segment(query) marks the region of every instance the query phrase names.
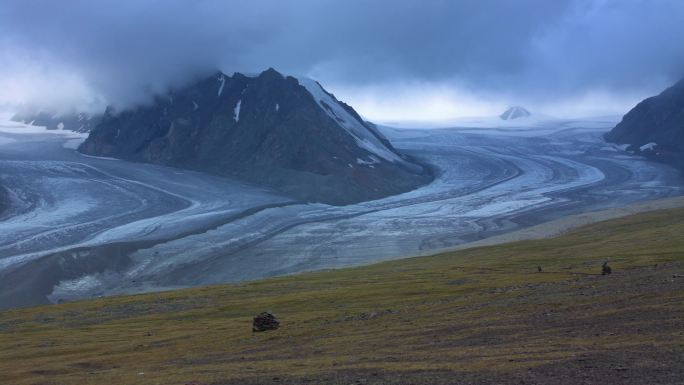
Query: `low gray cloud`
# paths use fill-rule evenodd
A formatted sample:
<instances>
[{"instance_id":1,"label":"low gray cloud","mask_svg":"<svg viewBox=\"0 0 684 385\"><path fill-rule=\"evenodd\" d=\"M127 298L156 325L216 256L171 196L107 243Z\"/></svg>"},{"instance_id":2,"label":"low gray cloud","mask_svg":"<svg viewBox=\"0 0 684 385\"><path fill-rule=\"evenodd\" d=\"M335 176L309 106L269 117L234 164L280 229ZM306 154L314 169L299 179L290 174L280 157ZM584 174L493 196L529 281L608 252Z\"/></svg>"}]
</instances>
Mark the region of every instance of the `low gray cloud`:
<instances>
[{"instance_id":1,"label":"low gray cloud","mask_svg":"<svg viewBox=\"0 0 684 385\"><path fill-rule=\"evenodd\" d=\"M309 75L340 89L395 88L408 83L451 88L491 98L501 97L531 101L563 100L591 92L648 94L684 75L684 1L674 0L616 0L612 1L570 0L375 0L234 0L230 1L188 0L61 0L4 0L0 7L0 103L11 102L112 103L122 105L144 102L152 94L214 70L255 72L272 66L286 73Z\"/></svg>"}]
</instances>

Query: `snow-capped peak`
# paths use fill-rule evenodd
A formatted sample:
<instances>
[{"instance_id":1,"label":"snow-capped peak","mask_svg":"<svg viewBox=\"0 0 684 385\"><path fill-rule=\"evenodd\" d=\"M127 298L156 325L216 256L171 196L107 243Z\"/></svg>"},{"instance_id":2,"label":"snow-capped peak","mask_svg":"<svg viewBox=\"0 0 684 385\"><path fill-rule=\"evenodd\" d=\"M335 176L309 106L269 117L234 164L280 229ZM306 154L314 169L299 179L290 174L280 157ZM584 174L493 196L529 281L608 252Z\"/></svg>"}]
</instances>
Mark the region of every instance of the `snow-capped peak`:
<instances>
[{"instance_id":1,"label":"snow-capped peak","mask_svg":"<svg viewBox=\"0 0 684 385\"><path fill-rule=\"evenodd\" d=\"M397 162L404 163L403 159L384 145L379 138L355 117L350 114L337 100L325 91L319 83L314 80L300 76L298 79L300 85L304 86L321 108L335 121L351 135L356 139L358 145L368 151L390 162Z\"/></svg>"}]
</instances>

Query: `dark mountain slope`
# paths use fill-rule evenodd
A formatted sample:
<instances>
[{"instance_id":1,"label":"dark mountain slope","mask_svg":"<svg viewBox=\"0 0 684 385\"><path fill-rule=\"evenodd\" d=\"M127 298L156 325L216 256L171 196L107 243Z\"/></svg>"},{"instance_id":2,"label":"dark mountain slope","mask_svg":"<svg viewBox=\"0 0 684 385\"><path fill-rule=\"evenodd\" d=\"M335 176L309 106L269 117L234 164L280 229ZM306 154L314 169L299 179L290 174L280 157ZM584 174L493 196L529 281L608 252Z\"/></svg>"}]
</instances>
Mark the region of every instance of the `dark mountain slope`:
<instances>
[{"instance_id":1,"label":"dark mountain slope","mask_svg":"<svg viewBox=\"0 0 684 385\"><path fill-rule=\"evenodd\" d=\"M684 79L656 96L645 99L625 115L620 123L605 136L607 141L630 145L629 149L642 154L650 158L672 164L684 170Z\"/></svg>"}]
</instances>

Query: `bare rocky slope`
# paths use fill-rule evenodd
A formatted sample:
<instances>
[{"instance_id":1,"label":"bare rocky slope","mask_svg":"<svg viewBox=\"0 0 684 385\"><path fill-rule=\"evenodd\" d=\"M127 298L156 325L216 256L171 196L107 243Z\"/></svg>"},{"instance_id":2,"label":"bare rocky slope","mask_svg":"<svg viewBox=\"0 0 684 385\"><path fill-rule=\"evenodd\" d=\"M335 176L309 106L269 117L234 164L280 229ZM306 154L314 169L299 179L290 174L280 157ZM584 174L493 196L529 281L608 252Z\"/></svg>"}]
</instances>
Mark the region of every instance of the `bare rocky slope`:
<instances>
[{"instance_id":1,"label":"bare rocky slope","mask_svg":"<svg viewBox=\"0 0 684 385\"><path fill-rule=\"evenodd\" d=\"M430 170L404 154L399 153L373 125L365 121L349 106L339 101L313 80L282 75L272 68L252 77L236 73L232 77L219 72L186 87L155 98L153 104L118 112L108 109L103 118L79 149L83 154L111 157L190 169L239 178L255 184L276 189L299 200L343 204L379 198L411 190L432 180Z\"/></svg>"},{"instance_id":2,"label":"bare rocky slope","mask_svg":"<svg viewBox=\"0 0 684 385\"><path fill-rule=\"evenodd\" d=\"M684 170L684 78L658 95L646 99L638 104L624 116L621 122L606 135L607 141L623 144L629 144L628 149L641 154L649 158L671 164Z\"/></svg>"},{"instance_id":3,"label":"bare rocky slope","mask_svg":"<svg viewBox=\"0 0 684 385\"><path fill-rule=\"evenodd\" d=\"M512 243L353 268L303 274L258 281L131 296L121 296L0 312L0 383L16 385L57 384L96 384L245 385L282 384L376 385L597 384L607 385L682 384L684 369L684 208L646 213L586 226L556 238ZM279 320L279 329L253 333L253 317L269 309ZM613 274L603 276L601 265L608 260Z\"/></svg>"}]
</instances>

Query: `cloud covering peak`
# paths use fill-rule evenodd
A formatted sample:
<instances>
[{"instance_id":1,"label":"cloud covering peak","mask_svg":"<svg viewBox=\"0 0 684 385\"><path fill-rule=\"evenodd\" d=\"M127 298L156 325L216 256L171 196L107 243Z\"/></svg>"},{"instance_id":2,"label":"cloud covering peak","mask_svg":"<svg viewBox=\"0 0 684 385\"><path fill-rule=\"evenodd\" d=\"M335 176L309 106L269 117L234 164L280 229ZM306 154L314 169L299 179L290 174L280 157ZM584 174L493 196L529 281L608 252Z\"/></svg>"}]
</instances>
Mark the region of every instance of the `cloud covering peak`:
<instances>
[{"instance_id":1,"label":"cloud covering peak","mask_svg":"<svg viewBox=\"0 0 684 385\"><path fill-rule=\"evenodd\" d=\"M501 106L512 103L561 111L562 105L596 95L617 106L628 104L669 84L684 74L684 2L677 0L646 1L532 0L517 1L497 0L383 0L374 1L352 0L238 0L224 1L140 0L94 1L4 0L0 7L0 103L30 103L59 106L100 106L104 104L127 105L144 102L153 94L215 70L256 72L272 66L285 73L314 77L369 116L392 115L394 105L415 105L415 118L443 117L450 114L497 113ZM422 116L419 111L433 111Z\"/></svg>"}]
</instances>

